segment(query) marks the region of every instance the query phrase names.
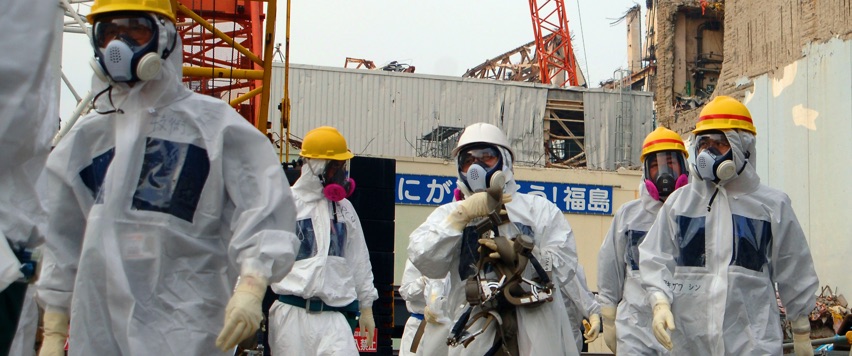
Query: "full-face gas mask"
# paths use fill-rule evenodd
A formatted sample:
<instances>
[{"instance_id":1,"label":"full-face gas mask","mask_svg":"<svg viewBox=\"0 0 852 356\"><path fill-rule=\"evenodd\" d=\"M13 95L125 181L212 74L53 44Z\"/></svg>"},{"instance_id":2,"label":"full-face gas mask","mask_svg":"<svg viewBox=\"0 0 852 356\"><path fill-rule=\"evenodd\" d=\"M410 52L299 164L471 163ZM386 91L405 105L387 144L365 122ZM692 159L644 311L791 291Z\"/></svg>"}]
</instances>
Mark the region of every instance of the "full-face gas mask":
<instances>
[{"instance_id":1,"label":"full-face gas mask","mask_svg":"<svg viewBox=\"0 0 852 356\"><path fill-rule=\"evenodd\" d=\"M645 182L646 188L650 195L656 200L664 201L672 192L688 183L685 160L682 152L674 150L666 150L650 153L645 156L644 167Z\"/></svg>"},{"instance_id":2,"label":"full-face gas mask","mask_svg":"<svg viewBox=\"0 0 852 356\"><path fill-rule=\"evenodd\" d=\"M503 164L503 160L499 149L493 145L472 145L461 150L458 155L458 164L457 164L459 175L462 181L470 191L475 193L483 191L489 187L491 178L495 172L502 170Z\"/></svg>"},{"instance_id":3,"label":"full-face gas mask","mask_svg":"<svg viewBox=\"0 0 852 356\"><path fill-rule=\"evenodd\" d=\"M323 186L323 193L326 198L333 202L337 202L352 195L355 189L355 181L349 177L349 160L342 161L336 160L328 160L324 168L322 173L318 175Z\"/></svg>"},{"instance_id":4,"label":"full-face gas mask","mask_svg":"<svg viewBox=\"0 0 852 356\"><path fill-rule=\"evenodd\" d=\"M730 145L724 133L716 131L706 133L702 133L696 136L696 152L695 167L697 172L702 179L712 181L717 183L721 181L728 180L736 176L737 172Z\"/></svg>"},{"instance_id":5,"label":"full-face gas mask","mask_svg":"<svg viewBox=\"0 0 852 356\"><path fill-rule=\"evenodd\" d=\"M103 78L107 76L116 82L129 82L146 81L155 78L161 69L163 59L166 59L173 50L176 42L176 31L172 22L159 16L144 12L117 12L98 19L94 24L92 40L95 53L95 58L92 64L92 68L99 77Z\"/></svg>"}]
</instances>

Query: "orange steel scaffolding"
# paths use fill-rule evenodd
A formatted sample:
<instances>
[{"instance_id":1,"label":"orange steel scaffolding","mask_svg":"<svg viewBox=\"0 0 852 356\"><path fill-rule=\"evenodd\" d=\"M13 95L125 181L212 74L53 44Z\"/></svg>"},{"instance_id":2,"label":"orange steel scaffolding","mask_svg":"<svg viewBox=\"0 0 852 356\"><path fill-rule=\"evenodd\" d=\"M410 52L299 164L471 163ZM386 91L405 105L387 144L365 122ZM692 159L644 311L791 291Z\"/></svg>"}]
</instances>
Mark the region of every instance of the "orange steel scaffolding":
<instances>
[{"instance_id":1,"label":"orange steel scaffolding","mask_svg":"<svg viewBox=\"0 0 852 356\"><path fill-rule=\"evenodd\" d=\"M539 76L542 83L551 84L578 86L579 82L575 66L576 62L569 32L568 21L564 0L529 0L532 21L539 67L540 72Z\"/></svg>"}]
</instances>

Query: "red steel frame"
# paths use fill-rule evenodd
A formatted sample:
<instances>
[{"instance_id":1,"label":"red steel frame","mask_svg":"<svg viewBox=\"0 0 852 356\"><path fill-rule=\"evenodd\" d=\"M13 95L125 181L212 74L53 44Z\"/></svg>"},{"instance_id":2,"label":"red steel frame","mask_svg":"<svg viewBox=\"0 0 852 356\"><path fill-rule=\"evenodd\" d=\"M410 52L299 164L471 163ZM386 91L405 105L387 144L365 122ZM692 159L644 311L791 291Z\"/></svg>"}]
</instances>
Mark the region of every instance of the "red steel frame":
<instances>
[{"instance_id":1,"label":"red steel frame","mask_svg":"<svg viewBox=\"0 0 852 356\"><path fill-rule=\"evenodd\" d=\"M553 84L577 86L579 82L577 77L574 53L570 37L567 14L564 0L529 0L537 53L541 82L547 84ZM554 80L563 81L556 77L564 73L567 78L563 83L553 83Z\"/></svg>"}]
</instances>

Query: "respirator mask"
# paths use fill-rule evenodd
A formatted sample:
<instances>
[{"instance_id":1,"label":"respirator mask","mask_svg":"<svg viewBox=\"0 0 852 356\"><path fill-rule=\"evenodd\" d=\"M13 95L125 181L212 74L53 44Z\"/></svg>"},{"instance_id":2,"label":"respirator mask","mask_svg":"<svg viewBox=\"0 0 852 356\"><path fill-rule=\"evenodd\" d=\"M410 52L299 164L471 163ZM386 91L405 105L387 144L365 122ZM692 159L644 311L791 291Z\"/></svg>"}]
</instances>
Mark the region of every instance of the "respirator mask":
<instances>
[{"instance_id":1,"label":"respirator mask","mask_svg":"<svg viewBox=\"0 0 852 356\"><path fill-rule=\"evenodd\" d=\"M654 199L664 201L672 192L688 183L688 177L686 173L684 155L679 151L668 150L666 151L653 152L645 156L644 166L645 174L645 185L648 192Z\"/></svg>"},{"instance_id":2,"label":"respirator mask","mask_svg":"<svg viewBox=\"0 0 852 356\"><path fill-rule=\"evenodd\" d=\"M724 133L705 133L696 136L696 151L695 168L701 178L705 180L709 180L717 183L721 181L728 180L736 176L736 166L733 160L732 150L728 141Z\"/></svg>"},{"instance_id":3,"label":"respirator mask","mask_svg":"<svg viewBox=\"0 0 852 356\"><path fill-rule=\"evenodd\" d=\"M355 181L349 177L349 160L342 161L336 160L329 160L319 177L324 187L323 192L324 196L329 200L334 202L338 202L352 195L355 189Z\"/></svg>"},{"instance_id":4,"label":"respirator mask","mask_svg":"<svg viewBox=\"0 0 852 356\"><path fill-rule=\"evenodd\" d=\"M495 146L489 145L483 146L479 145L463 149L459 152L458 159L458 170L460 178L470 191L474 193L486 190L489 187L491 178L495 172L500 171L503 165L503 161L502 156L499 151Z\"/></svg>"},{"instance_id":5,"label":"respirator mask","mask_svg":"<svg viewBox=\"0 0 852 356\"><path fill-rule=\"evenodd\" d=\"M94 25L92 39L95 52L95 58L91 64L94 71L101 79L107 76L116 82L136 82L154 79L160 72L163 59L166 59L174 48L176 41L176 32L171 22L147 13L137 12L125 12L99 18ZM166 43L160 44L161 29L165 30L171 41L171 48L160 49L161 46L166 47ZM159 54L161 49L163 54Z\"/></svg>"}]
</instances>

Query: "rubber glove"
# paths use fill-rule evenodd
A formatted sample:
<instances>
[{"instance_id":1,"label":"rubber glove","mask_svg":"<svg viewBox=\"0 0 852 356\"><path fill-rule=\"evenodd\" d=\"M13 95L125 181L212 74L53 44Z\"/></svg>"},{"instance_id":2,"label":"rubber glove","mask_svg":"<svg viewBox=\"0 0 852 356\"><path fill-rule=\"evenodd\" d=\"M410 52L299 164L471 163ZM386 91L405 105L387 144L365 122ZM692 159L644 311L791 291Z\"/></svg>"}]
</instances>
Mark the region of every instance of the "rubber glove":
<instances>
[{"instance_id":1,"label":"rubber glove","mask_svg":"<svg viewBox=\"0 0 852 356\"><path fill-rule=\"evenodd\" d=\"M478 240L479 244L495 252L489 253L489 257L493 259L499 259L500 257L496 243L494 239L487 238L483 238ZM515 248L515 240L508 240L511 246L510 247L513 252Z\"/></svg>"},{"instance_id":2,"label":"rubber glove","mask_svg":"<svg viewBox=\"0 0 852 356\"><path fill-rule=\"evenodd\" d=\"M615 306L602 306L601 311L603 319L603 335L605 343L610 350L614 353L616 353L617 342L616 339L616 329L615 324L616 310L617 310Z\"/></svg>"},{"instance_id":3,"label":"rubber glove","mask_svg":"<svg viewBox=\"0 0 852 356\"><path fill-rule=\"evenodd\" d=\"M216 346L220 349L225 352L232 349L239 343L255 333L259 326L262 319L262 308L261 304L268 284L267 279L259 276L246 275L241 277L233 295L226 306L224 327L217 338L216 342Z\"/></svg>"},{"instance_id":4,"label":"rubber glove","mask_svg":"<svg viewBox=\"0 0 852 356\"><path fill-rule=\"evenodd\" d=\"M671 340L670 331L675 329L674 319L670 309L670 304L665 301L658 301L653 308L653 331L655 336L662 346L671 351L673 346Z\"/></svg>"},{"instance_id":5,"label":"rubber glove","mask_svg":"<svg viewBox=\"0 0 852 356\"><path fill-rule=\"evenodd\" d=\"M68 335L69 320L69 316L66 312L52 310L48 307L43 317L43 339L41 348L38 355L41 356L65 356L64 346Z\"/></svg>"},{"instance_id":6,"label":"rubber glove","mask_svg":"<svg viewBox=\"0 0 852 356\"><path fill-rule=\"evenodd\" d=\"M796 356L814 356L814 351L810 337L810 323L807 316L802 316L792 322L794 352Z\"/></svg>"},{"instance_id":7,"label":"rubber glove","mask_svg":"<svg viewBox=\"0 0 852 356\"><path fill-rule=\"evenodd\" d=\"M362 334L366 332L367 342L370 348L373 346L373 335L375 331L375 322L372 309L371 307L360 309L359 328Z\"/></svg>"},{"instance_id":8,"label":"rubber glove","mask_svg":"<svg viewBox=\"0 0 852 356\"><path fill-rule=\"evenodd\" d=\"M447 220L454 229L461 231L474 218L485 216L489 213L487 204L488 200L488 192L480 192L472 195L461 202L457 207L447 218ZM504 204L509 202L512 200L511 195L505 194L504 193L502 201Z\"/></svg>"},{"instance_id":9,"label":"rubber glove","mask_svg":"<svg viewBox=\"0 0 852 356\"><path fill-rule=\"evenodd\" d=\"M587 323L584 319L583 323L586 329L584 336L586 339L585 343L587 344L592 342L597 339L601 325L601 319L599 314L591 314Z\"/></svg>"}]
</instances>

